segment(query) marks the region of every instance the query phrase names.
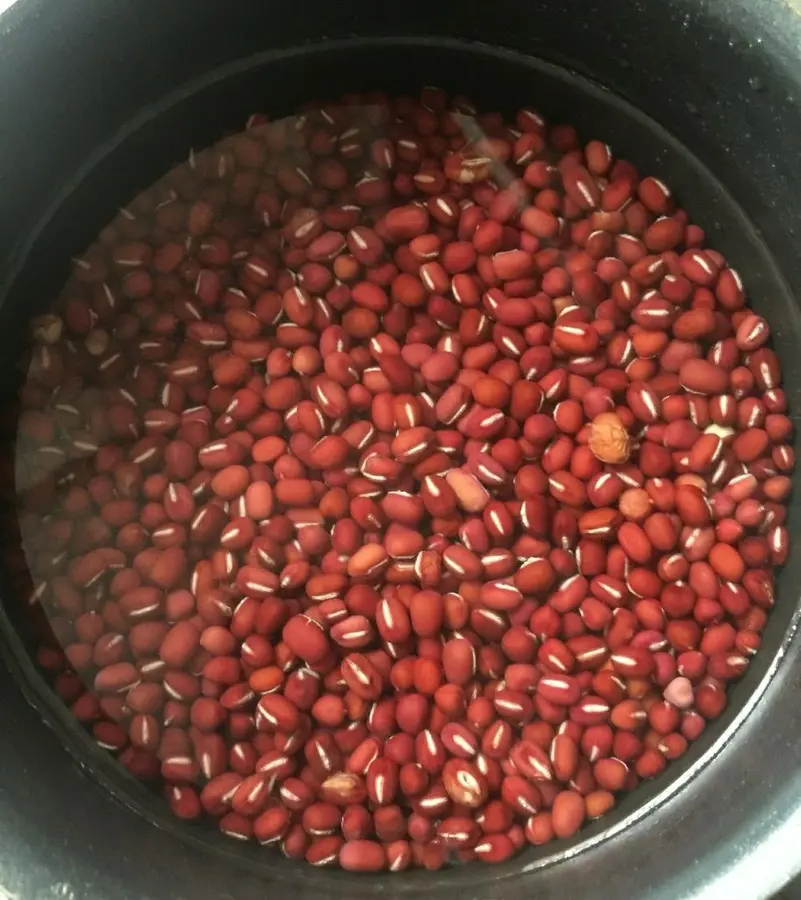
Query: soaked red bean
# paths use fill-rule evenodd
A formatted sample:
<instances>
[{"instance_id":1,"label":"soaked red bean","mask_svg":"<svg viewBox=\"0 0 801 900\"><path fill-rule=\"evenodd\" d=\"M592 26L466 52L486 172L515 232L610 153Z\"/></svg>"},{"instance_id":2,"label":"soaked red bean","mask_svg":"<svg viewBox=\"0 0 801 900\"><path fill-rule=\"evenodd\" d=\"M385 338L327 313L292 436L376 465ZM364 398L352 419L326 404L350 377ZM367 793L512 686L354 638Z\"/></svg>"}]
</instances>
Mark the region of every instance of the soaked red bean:
<instances>
[{"instance_id":1,"label":"soaked red bean","mask_svg":"<svg viewBox=\"0 0 801 900\"><path fill-rule=\"evenodd\" d=\"M197 153L127 205L78 259L56 305L33 322L30 367L20 398L17 469L21 534L33 585L27 611L45 610L50 627L38 629L37 659L75 715L130 772L159 789L178 818L212 820L226 835L276 846L293 859L360 872L437 869L453 861L504 862L523 847L571 837L643 780L657 777L727 706L727 690L748 668L775 597L774 574L789 554L785 514L794 462L792 430L768 322L749 308L747 284L695 227L663 181L614 156L610 148L522 108L511 123L429 88L418 98L350 97L275 123L254 115L244 131Z\"/></svg>"}]
</instances>

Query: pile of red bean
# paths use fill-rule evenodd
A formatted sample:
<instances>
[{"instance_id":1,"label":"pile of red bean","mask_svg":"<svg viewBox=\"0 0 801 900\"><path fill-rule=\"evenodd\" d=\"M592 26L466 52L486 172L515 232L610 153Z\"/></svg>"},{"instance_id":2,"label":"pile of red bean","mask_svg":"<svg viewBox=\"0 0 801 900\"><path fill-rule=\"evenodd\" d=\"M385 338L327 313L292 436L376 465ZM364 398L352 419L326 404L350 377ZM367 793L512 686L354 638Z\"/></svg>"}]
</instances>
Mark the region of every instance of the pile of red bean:
<instances>
[{"instance_id":1,"label":"pile of red bean","mask_svg":"<svg viewBox=\"0 0 801 900\"><path fill-rule=\"evenodd\" d=\"M748 308L742 282L656 178L644 177L597 139L582 146L573 127L549 127L534 110L520 109L513 124L428 88L419 99L353 95L275 123L254 116L246 130L196 154L134 200L79 259L54 311L33 322L34 345L17 434L20 523L37 602L47 612L53 635L41 639L37 658L74 714L130 772L162 789L173 812L184 820L211 817L226 835L276 845L289 857L359 871L440 868L451 860L501 863L524 846L567 837L614 806L617 795L660 773L726 708L727 686L747 668L774 600L774 569L787 558L786 506L794 460L786 402L767 323Z\"/></svg>"}]
</instances>

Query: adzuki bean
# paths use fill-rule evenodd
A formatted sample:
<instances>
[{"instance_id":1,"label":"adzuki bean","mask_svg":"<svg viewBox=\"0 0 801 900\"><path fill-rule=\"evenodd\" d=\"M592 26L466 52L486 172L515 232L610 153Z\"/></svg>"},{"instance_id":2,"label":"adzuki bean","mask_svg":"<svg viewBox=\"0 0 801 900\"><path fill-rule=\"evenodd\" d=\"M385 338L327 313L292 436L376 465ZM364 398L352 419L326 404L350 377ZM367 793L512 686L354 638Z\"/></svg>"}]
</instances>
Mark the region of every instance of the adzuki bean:
<instances>
[{"instance_id":1,"label":"adzuki bean","mask_svg":"<svg viewBox=\"0 0 801 900\"><path fill-rule=\"evenodd\" d=\"M23 556L5 560L19 579L27 616L46 611L35 657L75 715L134 775L158 786L179 819L211 818L225 834L278 847L289 857L360 873L441 867L451 860L503 863L524 845L571 837L642 779L656 777L727 705L727 686L747 669L776 596L774 572L789 553L785 514L794 462L791 424L767 321L751 309L738 272L709 248L661 180L641 175L598 140L582 145L572 127L550 127L533 109L522 109L511 124L428 87L417 100L354 95L275 123L254 115L245 130L191 157L130 203L79 258L55 308L33 321L29 376L21 392L16 463Z\"/></svg>"}]
</instances>

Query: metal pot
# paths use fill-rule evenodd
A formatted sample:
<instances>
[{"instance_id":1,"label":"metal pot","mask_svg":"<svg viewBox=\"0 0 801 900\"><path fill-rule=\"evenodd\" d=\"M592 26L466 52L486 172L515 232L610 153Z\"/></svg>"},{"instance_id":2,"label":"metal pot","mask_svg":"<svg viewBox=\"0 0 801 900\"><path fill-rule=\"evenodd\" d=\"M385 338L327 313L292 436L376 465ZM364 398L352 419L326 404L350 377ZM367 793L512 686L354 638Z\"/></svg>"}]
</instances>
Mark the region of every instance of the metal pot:
<instances>
[{"instance_id":1,"label":"metal pot","mask_svg":"<svg viewBox=\"0 0 801 900\"><path fill-rule=\"evenodd\" d=\"M635 0L533 0L472 4L410 0L381 7L363 0L254 3L174 0L145 8L135 0L21 0L0 18L0 121L6 123L0 154L4 183L0 198L3 339L13 348L21 323L60 287L68 260L136 190L146 185L193 145L202 146L258 108L289 112L298 102L361 86L403 91L431 82L470 93L490 107L529 103L610 143L648 172L663 173L716 246L738 263L754 306L773 323L792 406L801 384L800 325L794 293L801 293L801 263L796 246L801 219L801 171L796 150L801 129L801 16L782 0L671 0L643 5ZM204 829L180 828L142 787L121 775L72 723L31 663L9 620L10 596L2 613L3 653L9 671L0 677L4 730L0 751L0 828L3 834L0 886L12 897L135 900L206 898L254 900L270 892L289 891L297 898L446 896L492 900L533 894L544 898L755 898L772 896L801 869L795 846L801 825L797 706L801 667L796 631L801 554L793 554L780 579L779 598L756 660L733 693L728 711L694 746L689 756L571 841L528 850L505 865L377 877L311 870L257 847L242 848ZM799 533L798 511L791 507L788 527Z\"/></svg>"}]
</instances>

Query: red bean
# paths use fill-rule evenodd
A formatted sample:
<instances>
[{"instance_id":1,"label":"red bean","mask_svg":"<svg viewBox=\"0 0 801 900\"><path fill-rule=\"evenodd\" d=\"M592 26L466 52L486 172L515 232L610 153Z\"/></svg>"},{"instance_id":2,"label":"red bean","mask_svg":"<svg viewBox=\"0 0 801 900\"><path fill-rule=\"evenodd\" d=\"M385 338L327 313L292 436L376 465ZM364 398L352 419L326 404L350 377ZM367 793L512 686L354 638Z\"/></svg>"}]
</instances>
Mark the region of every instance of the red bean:
<instances>
[{"instance_id":1,"label":"red bean","mask_svg":"<svg viewBox=\"0 0 801 900\"><path fill-rule=\"evenodd\" d=\"M567 837L613 807L617 794L662 771L727 705L727 685L746 670L775 599L774 570L789 554L785 507L792 489L792 426L768 323L748 307L747 288L656 177L641 177L599 140L581 147L571 127L551 128L531 109L518 112L513 135L497 113L479 116L483 138L463 135L453 116L471 107L428 88L419 99L356 98L274 124L255 118L246 132L193 157L132 203L80 260L55 312L33 322L34 347L19 425L20 518L36 601L55 613L52 638L36 654L79 720L134 773L160 787L177 817L210 817L226 835L277 845L290 858L357 871L440 869L450 858L501 863L523 846ZM354 159L366 174L351 182Z\"/></svg>"},{"instance_id":2,"label":"red bean","mask_svg":"<svg viewBox=\"0 0 801 900\"><path fill-rule=\"evenodd\" d=\"M503 862L509 859L515 852L517 848L507 835L500 834L492 834L483 838L475 845L473 849L477 858L484 862L495 864Z\"/></svg>"},{"instance_id":3,"label":"red bean","mask_svg":"<svg viewBox=\"0 0 801 900\"><path fill-rule=\"evenodd\" d=\"M569 837L575 834L585 818L586 813L584 801L580 794L573 791L561 791L554 799L552 809L552 821L554 833L558 837Z\"/></svg>"},{"instance_id":4,"label":"red bean","mask_svg":"<svg viewBox=\"0 0 801 900\"><path fill-rule=\"evenodd\" d=\"M282 634L284 640L293 653L312 664L320 662L329 652L330 644L320 623L307 616L294 616L284 627Z\"/></svg>"}]
</instances>

